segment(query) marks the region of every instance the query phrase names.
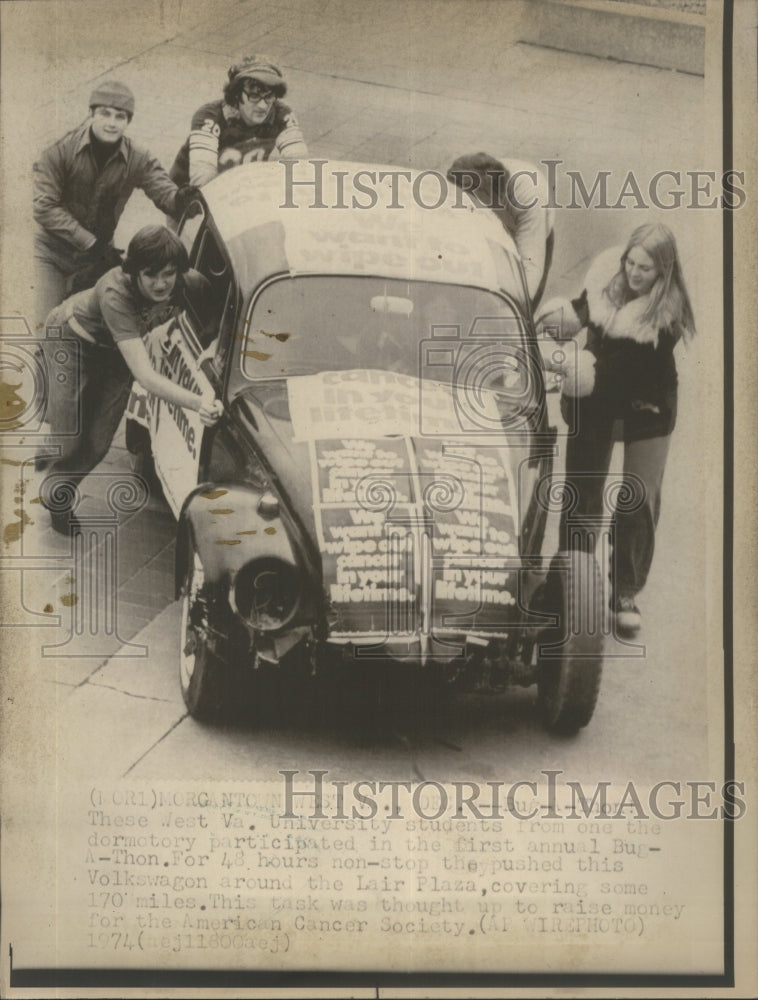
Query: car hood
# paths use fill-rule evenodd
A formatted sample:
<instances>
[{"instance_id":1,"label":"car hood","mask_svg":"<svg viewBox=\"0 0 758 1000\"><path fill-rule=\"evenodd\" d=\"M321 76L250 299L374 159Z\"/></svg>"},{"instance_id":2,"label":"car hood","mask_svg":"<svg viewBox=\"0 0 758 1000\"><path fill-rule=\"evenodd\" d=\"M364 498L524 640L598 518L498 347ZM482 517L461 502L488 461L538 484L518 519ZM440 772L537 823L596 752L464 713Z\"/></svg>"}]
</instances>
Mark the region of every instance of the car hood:
<instances>
[{"instance_id":1,"label":"car hood","mask_svg":"<svg viewBox=\"0 0 758 1000\"><path fill-rule=\"evenodd\" d=\"M517 593L519 515L517 497L518 467L524 457L524 444L511 447L499 423L494 400L479 398L475 415L481 426L462 431L466 416L452 387L387 371L353 370L257 382L244 389L235 404L296 531L307 534L312 551L320 553L324 588L330 611L332 631L376 636L377 631L414 632L432 620L436 631L497 633L512 621Z\"/></svg>"}]
</instances>

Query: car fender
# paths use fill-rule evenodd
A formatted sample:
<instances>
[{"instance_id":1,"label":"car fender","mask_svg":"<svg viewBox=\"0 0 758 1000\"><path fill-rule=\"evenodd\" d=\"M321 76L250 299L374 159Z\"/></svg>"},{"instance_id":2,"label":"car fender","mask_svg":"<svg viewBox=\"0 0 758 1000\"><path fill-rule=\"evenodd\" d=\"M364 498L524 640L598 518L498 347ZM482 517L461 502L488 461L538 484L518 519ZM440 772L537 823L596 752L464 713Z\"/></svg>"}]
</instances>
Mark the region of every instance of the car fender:
<instances>
[{"instance_id":1,"label":"car fender","mask_svg":"<svg viewBox=\"0 0 758 1000\"><path fill-rule=\"evenodd\" d=\"M206 581L210 583L231 582L239 570L253 558L274 557L293 564L297 562L288 533L280 516L262 516L258 509L259 502L265 491L238 484L205 484L200 485L188 495L183 504L178 523L175 569L175 591L178 598L184 580L191 547L198 554L202 562Z\"/></svg>"}]
</instances>

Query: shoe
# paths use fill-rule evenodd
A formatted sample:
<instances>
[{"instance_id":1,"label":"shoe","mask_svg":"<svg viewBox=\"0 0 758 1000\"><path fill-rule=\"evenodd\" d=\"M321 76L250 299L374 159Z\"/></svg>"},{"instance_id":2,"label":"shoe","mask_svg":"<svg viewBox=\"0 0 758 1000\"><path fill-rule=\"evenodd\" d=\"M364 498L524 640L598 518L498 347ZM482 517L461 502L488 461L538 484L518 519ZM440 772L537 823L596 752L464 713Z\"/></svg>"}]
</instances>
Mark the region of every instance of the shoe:
<instances>
[{"instance_id":1,"label":"shoe","mask_svg":"<svg viewBox=\"0 0 758 1000\"><path fill-rule=\"evenodd\" d=\"M53 512L51 510L50 515L51 525L54 531L60 534L68 537L81 527L80 523L76 517L69 511Z\"/></svg>"},{"instance_id":2,"label":"shoe","mask_svg":"<svg viewBox=\"0 0 758 1000\"><path fill-rule=\"evenodd\" d=\"M635 635L641 629L641 615L632 596L619 596L615 603L615 622L617 631L622 635L629 636Z\"/></svg>"}]
</instances>

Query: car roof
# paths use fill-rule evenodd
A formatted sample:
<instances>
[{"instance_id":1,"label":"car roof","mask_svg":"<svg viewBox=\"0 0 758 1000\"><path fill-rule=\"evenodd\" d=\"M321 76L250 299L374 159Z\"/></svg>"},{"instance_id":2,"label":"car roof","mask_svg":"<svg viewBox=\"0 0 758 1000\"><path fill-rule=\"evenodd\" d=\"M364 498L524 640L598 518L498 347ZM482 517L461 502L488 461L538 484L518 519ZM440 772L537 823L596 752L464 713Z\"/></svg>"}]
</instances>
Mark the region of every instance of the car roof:
<instances>
[{"instance_id":1,"label":"car roof","mask_svg":"<svg viewBox=\"0 0 758 1000\"><path fill-rule=\"evenodd\" d=\"M395 166L315 159L247 164L228 170L206 185L202 192L216 227L225 244L245 299L265 278L277 273L303 274L368 275L409 280L428 280L506 291L523 303L525 297L515 244L491 211L478 207L437 171L417 171Z\"/></svg>"}]
</instances>

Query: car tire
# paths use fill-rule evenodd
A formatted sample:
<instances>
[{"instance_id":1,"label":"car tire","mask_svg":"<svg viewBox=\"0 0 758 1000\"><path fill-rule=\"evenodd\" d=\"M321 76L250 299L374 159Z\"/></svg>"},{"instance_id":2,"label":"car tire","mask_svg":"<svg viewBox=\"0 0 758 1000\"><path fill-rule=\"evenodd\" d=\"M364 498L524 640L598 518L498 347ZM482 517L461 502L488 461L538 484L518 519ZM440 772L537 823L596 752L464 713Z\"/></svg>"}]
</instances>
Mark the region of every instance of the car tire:
<instances>
[{"instance_id":1,"label":"car tire","mask_svg":"<svg viewBox=\"0 0 758 1000\"><path fill-rule=\"evenodd\" d=\"M212 722L227 718L241 695L241 672L231 635L230 609L224 610L210 588L206 584L202 563L197 553L191 550L182 593L179 663L180 687L184 701L190 715L197 720Z\"/></svg>"},{"instance_id":2,"label":"car tire","mask_svg":"<svg viewBox=\"0 0 758 1000\"><path fill-rule=\"evenodd\" d=\"M602 587L600 571L594 556L582 551L560 552L549 570L542 603L543 609L557 615L557 624L543 632L537 644L539 708L546 727L553 732L568 735L574 734L590 721L596 705L602 673Z\"/></svg>"}]
</instances>

